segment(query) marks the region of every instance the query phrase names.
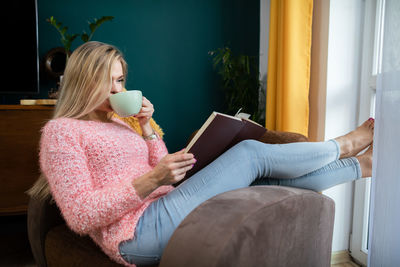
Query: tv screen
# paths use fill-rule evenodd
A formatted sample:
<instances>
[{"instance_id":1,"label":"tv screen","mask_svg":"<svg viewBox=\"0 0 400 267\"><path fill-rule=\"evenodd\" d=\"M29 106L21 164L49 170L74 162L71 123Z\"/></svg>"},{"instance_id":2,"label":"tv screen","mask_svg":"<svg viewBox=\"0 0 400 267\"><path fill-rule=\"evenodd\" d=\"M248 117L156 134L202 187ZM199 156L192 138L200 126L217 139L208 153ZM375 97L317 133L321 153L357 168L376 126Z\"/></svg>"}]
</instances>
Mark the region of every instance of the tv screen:
<instances>
[{"instance_id":1,"label":"tv screen","mask_svg":"<svg viewBox=\"0 0 400 267\"><path fill-rule=\"evenodd\" d=\"M3 51L2 56L2 67L1 76L2 84L0 87L0 94L39 94L39 70L38 47L37 7L37 0L13 0L11 1L3 1L2 4L3 15L2 30Z\"/></svg>"}]
</instances>

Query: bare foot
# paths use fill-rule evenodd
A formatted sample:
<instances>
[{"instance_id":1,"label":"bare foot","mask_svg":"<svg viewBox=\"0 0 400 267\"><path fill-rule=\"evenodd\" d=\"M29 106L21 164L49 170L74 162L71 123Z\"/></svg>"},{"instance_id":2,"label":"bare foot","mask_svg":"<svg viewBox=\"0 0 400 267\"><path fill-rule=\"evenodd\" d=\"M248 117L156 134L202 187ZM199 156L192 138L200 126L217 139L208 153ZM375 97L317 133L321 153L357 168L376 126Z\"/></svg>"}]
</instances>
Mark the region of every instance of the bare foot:
<instances>
[{"instance_id":1,"label":"bare foot","mask_svg":"<svg viewBox=\"0 0 400 267\"><path fill-rule=\"evenodd\" d=\"M356 157L358 160L360 164L362 174L362 178L371 177L372 175L372 164L373 148L373 144L371 144L367 150L362 154Z\"/></svg>"},{"instance_id":2,"label":"bare foot","mask_svg":"<svg viewBox=\"0 0 400 267\"><path fill-rule=\"evenodd\" d=\"M341 153L340 158L352 157L357 155L360 152L371 144L373 140L374 126L374 119L370 118L361 125L355 130L343 136L339 137L335 139L339 144Z\"/></svg>"}]
</instances>

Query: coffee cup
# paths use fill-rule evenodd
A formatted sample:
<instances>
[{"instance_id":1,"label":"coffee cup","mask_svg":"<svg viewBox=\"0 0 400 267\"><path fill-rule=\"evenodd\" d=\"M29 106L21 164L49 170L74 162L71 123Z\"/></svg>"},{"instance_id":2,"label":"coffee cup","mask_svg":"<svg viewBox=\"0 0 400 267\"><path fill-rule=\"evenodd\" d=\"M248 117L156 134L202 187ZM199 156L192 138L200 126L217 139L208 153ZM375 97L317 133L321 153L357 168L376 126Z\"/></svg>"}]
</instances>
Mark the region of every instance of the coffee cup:
<instances>
[{"instance_id":1,"label":"coffee cup","mask_svg":"<svg viewBox=\"0 0 400 267\"><path fill-rule=\"evenodd\" d=\"M112 108L119 116L124 117L128 117L133 115L138 114L142 107L142 92L138 90L133 90L129 91L126 91L111 95L109 98L110 104Z\"/></svg>"}]
</instances>

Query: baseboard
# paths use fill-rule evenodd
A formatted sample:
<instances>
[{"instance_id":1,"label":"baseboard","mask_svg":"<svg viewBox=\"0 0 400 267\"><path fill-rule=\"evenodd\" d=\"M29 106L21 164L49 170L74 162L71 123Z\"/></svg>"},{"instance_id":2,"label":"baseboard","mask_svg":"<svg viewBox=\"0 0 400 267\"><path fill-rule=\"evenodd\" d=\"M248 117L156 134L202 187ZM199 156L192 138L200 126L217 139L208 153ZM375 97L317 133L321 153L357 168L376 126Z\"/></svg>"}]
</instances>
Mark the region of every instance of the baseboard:
<instances>
[{"instance_id":1,"label":"baseboard","mask_svg":"<svg viewBox=\"0 0 400 267\"><path fill-rule=\"evenodd\" d=\"M341 251L333 252L331 256L331 265L336 264L338 264L352 262L352 259L349 253L349 251L345 250Z\"/></svg>"}]
</instances>

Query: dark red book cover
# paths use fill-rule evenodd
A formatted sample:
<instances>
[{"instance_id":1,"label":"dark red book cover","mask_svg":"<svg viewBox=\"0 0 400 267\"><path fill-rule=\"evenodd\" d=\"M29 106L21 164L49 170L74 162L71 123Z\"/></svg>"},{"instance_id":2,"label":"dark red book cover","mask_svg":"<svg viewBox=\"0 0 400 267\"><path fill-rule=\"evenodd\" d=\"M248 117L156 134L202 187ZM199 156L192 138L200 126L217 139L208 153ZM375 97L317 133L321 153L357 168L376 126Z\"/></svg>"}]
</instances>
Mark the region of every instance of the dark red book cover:
<instances>
[{"instance_id":1,"label":"dark red book cover","mask_svg":"<svg viewBox=\"0 0 400 267\"><path fill-rule=\"evenodd\" d=\"M265 133L266 129L260 125L250 121L227 115L221 113L213 112L208 119L199 130L188 145L185 152L193 153L197 161L193 168L187 172L184 179L188 178L209 164L233 146L243 140L250 139L258 139Z\"/></svg>"},{"instance_id":2,"label":"dark red book cover","mask_svg":"<svg viewBox=\"0 0 400 267\"><path fill-rule=\"evenodd\" d=\"M229 148L232 147L241 141L250 139L257 140L262 137L267 130L266 128L252 121L244 119L242 119L243 124L244 124L241 130L235 137L231 143L230 142Z\"/></svg>"}]
</instances>

